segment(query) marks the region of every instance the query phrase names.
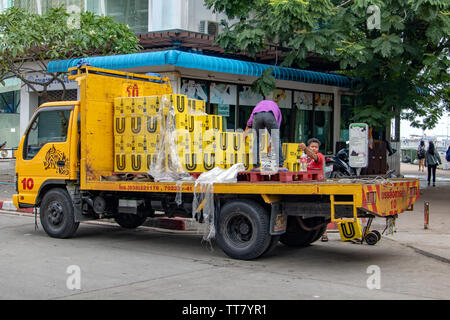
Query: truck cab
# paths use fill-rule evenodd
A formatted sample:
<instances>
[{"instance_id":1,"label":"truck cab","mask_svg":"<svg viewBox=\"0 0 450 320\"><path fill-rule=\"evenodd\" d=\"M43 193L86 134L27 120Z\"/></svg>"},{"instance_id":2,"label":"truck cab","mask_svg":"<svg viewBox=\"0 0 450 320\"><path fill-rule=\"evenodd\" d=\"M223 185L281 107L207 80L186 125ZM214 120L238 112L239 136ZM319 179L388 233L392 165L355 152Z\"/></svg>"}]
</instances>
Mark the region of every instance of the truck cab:
<instances>
[{"instance_id":1,"label":"truck cab","mask_svg":"<svg viewBox=\"0 0 450 320\"><path fill-rule=\"evenodd\" d=\"M39 204L45 191L52 187L65 186L69 180L76 180L79 169L79 101L62 101L58 102L45 103L38 108L32 117L16 152L16 190L18 194L13 195L13 203L17 208L33 207Z\"/></svg>"}]
</instances>

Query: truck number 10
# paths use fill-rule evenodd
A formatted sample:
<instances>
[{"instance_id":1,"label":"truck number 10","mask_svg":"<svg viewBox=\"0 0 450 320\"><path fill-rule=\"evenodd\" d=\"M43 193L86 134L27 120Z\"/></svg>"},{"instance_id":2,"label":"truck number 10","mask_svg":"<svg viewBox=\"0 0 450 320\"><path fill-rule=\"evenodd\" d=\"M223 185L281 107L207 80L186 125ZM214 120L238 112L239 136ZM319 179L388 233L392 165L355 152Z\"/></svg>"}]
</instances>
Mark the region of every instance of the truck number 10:
<instances>
[{"instance_id":1,"label":"truck number 10","mask_svg":"<svg viewBox=\"0 0 450 320\"><path fill-rule=\"evenodd\" d=\"M25 190L29 189L27 190L32 190L34 186L34 182L32 178L24 178L21 182L23 185L23 189Z\"/></svg>"}]
</instances>

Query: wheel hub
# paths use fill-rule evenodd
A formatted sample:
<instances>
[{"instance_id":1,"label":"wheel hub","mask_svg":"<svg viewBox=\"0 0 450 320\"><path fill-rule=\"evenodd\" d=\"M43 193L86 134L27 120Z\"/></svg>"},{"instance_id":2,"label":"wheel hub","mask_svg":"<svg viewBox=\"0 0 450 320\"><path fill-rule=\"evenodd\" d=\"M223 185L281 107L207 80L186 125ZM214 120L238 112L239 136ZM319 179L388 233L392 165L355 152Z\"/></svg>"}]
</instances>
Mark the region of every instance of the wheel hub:
<instances>
[{"instance_id":1,"label":"wheel hub","mask_svg":"<svg viewBox=\"0 0 450 320\"><path fill-rule=\"evenodd\" d=\"M252 227L250 221L245 217L241 215L232 217L229 222L228 233L228 237L233 241L241 244L250 240L252 236Z\"/></svg>"},{"instance_id":2,"label":"wheel hub","mask_svg":"<svg viewBox=\"0 0 450 320\"><path fill-rule=\"evenodd\" d=\"M247 223L243 222L241 222L239 226L239 232L244 235L248 234L250 230L249 225Z\"/></svg>"},{"instance_id":3,"label":"wheel hub","mask_svg":"<svg viewBox=\"0 0 450 320\"><path fill-rule=\"evenodd\" d=\"M63 218L63 209L60 203L56 202L51 202L48 208L49 215L48 213L48 219L51 224L56 225L60 224Z\"/></svg>"}]
</instances>

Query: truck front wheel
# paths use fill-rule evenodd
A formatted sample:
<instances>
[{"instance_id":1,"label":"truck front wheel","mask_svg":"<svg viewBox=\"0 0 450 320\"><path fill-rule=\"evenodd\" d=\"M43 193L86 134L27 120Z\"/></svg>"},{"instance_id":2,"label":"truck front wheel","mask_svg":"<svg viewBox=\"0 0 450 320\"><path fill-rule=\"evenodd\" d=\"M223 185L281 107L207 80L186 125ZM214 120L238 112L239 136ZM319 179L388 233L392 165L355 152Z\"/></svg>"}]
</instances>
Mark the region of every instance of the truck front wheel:
<instances>
[{"instance_id":1,"label":"truck front wheel","mask_svg":"<svg viewBox=\"0 0 450 320\"><path fill-rule=\"evenodd\" d=\"M256 202L248 200L236 200L226 203L222 208L218 220L218 225L216 229L218 230L216 239L219 246L226 254L232 258L246 260L254 259L260 256L269 248L272 238L269 232L270 225L269 216L267 212L261 205Z\"/></svg>"},{"instance_id":2,"label":"truck front wheel","mask_svg":"<svg viewBox=\"0 0 450 320\"><path fill-rule=\"evenodd\" d=\"M44 229L49 236L56 238L69 238L74 235L79 226L79 222L75 222L74 209L72 201L67 191L61 188L55 188L48 191L43 197L40 208L40 220Z\"/></svg>"}]
</instances>

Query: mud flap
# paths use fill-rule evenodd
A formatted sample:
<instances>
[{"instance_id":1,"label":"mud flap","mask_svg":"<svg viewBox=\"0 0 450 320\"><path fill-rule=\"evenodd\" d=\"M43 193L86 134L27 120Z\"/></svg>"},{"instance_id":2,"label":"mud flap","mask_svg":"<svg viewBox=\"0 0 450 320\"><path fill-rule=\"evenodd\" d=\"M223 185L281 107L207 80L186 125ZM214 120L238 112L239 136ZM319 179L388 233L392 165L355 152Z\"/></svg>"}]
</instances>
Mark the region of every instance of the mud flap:
<instances>
[{"instance_id":1,"label":"mud flap","mask_svg":"<svg viewBox=\"0 0 450 320\"><path fill-rule=\"evenodd\" d=\"M281 204L277 202L271 204L270 228L270 234L273 235L280 235L284 233L285 233L287 225L287 215L283 214L281 210Z\"/></svg>"}]
</instances>

